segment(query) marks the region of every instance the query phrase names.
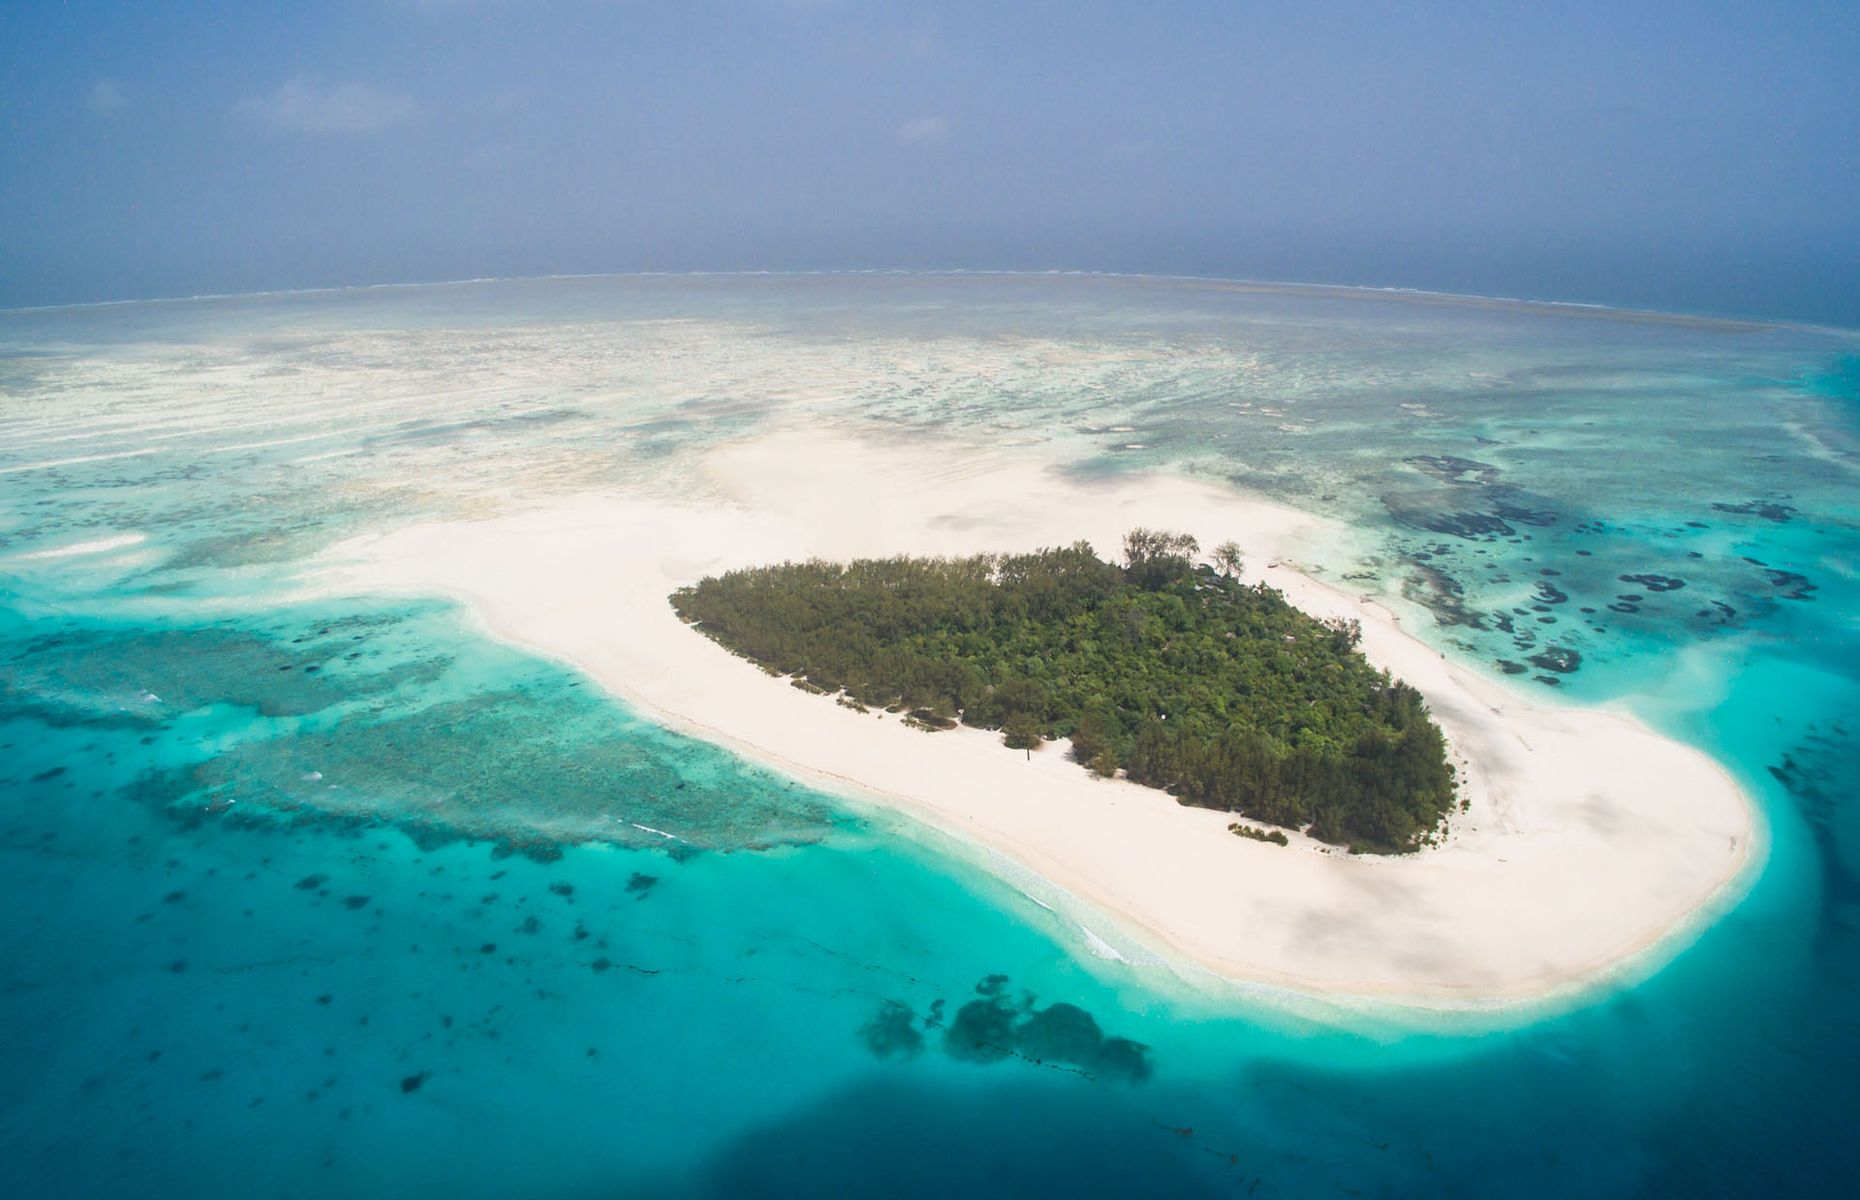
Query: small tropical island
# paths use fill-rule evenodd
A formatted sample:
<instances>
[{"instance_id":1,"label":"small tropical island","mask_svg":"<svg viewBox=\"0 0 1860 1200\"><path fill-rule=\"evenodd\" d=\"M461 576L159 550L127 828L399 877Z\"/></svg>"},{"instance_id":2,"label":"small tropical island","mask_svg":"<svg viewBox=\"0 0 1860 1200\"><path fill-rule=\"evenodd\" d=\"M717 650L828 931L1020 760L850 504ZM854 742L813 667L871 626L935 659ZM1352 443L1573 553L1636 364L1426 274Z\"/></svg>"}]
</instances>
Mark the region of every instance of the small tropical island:
<instances>
[{"instance_id":1,"label":"small tropical island","mask_svg":"<svg viewBox=\"0 0 1860 1200\"><path fill-rule=\"evenodd\" d=\"M1329 522L1207 480L1153 473L1089 480L1026 448L811 427L765 431L707 448L665 490L582 495L491 518L436 520L339 544L322 557L313 583L333 595L455 596L488 635L569 664L638 713L847 804L884 845L920 840L934 862L953 855L1051 911L1084 957L1164 964L1187 980L1455 1009L1535 1004L1659 961L1735 895L1763 857L1764 827L1740 786L1710 757L1614 709L1555 701L1442 654L1377 597L1329 582L1309 560L1340 541ZM608 826L649 849L693 835L653 796L616 779ZM1087 761L1001 748L1015 712L1040 741L1069 733ZM1121 548L1117 564L1102 563L1089 546Z\"/></svg>"},{"instance_id":2,"label":"small tropical island","mask_svg":"<svg viewBox=\"0 0 1860 1200\"><path fill-rule=\"evenodd\" d=\"M1191 536L1137 527L1124 536L1122 564L1102 561L1087 542L1017 554L786 562L706 577L670 596L679 617L728 649L805 689L860 709L882 708L927 731L965 725L1002 732L1007 746L1031 750L1050 739L1068 738L1082 768L1167 791L1184 804L1227 812L1363 853L1404 854L1436 841L1458 799L1446 741L1418 691L1370 664L1360 652L1357 622L1307 616L1271 586L1241 582L1242 552L1230 540L1198 564L1199 543ZM1235 823L1233 833L1284 845L1285 834Z\"/></svg>"}]
</instances>

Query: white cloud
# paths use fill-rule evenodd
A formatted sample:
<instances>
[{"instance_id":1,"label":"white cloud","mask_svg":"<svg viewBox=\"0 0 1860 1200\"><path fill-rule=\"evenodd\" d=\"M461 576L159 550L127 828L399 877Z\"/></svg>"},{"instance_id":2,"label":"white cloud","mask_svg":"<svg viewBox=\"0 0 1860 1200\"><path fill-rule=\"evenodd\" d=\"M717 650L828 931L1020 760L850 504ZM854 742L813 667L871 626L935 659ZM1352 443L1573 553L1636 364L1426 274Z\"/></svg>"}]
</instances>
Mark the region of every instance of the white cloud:
<instances>
[{"instance_id":1,"label":"white cloud","mask_svg":"<svg viewBox=\"0 0 1860 1200\"><path fill-rule=\"evenodd\" d=\"M906 121L895 131L898 142L905 145L918 145L939 142L947 139L950 132L950 123L944 116L927 116Z\"/></svg>"},{"instance_id":2,"label":"white cloud","mask_svg":"<svg viewBox=\"0 0 1860 1200\"><path fill-rule=\"evenodd\" d=\"M115 80L102 78L96 81L87 92L85 102L88 109L97 115L109 115L125 107L128 101L125 92Z\"/></svg>"},{"instance_id":3,"label":"white cloud","mask_svg":"<svg viewBox=\"0 0 1860 1200\"><path fill-rule=\"evenodd\" d=\"M328 84L301 75L264 94L243 99L235 108L241 116L281 132L327 135L373 133L407 121L415 115L417 109L409 98L359 83Z\"/></svg>"}]
</instances>

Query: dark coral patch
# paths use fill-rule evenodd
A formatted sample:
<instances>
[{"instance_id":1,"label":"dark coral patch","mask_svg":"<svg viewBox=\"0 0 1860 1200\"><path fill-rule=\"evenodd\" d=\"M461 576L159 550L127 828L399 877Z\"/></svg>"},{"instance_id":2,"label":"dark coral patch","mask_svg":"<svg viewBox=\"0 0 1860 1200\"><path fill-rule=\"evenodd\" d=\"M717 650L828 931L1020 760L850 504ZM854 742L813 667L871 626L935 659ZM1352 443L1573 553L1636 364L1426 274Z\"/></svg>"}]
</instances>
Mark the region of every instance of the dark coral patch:
<instances>
[{"instance_id":1,"label":"dark coral patch","mask_svg":"<svg viewBox=\"0 0 1860 1200\"><path fill-rule=\"evenodd\" d=\"M882 1003L878 1012L860 1030L861 1040L874 1055L883 1058L895 1056L913 1058L923 1050L925 1038L916 1024L913 1009L899 1001L888 999Z\"/></svg>"},{"instance_id":2,"label":"dark coral patch","mask_svg":"<svg viewBox=\"0 0 1860 1200\"><path fill-rule=\"evenodd\" d=\"M1766 569L1765 574L1772 587L1780 593L1780 598L1794 600L1808 600L1818 588L1804 576L1795 572L1777 569Z\"/></svg>"},{"instance_id":3,"label":"dark coral patch","mask_svg":"<svg viewBox=\"0 0 1860 1200\"><path fill-rule=\"evenodd\" d=\"M1573 649L1555 646L1549 646L1539 653L1529 657L1530 663L1544 670L1564 674L1575 672L1581 667L1581 654Z\"/></svg>"},{"instance_id":4,"label":"dark coral patch","mask_svg":"<svg viewBox=\"0 0 1860 1200\"><path fill-rule=\"evenodd\" d=\"M1545 527L1555 524L1559 519L1558 514L1550 510L1530 508L1501 501L1494 506L1495 511L1499 517L1529 525L1540 527Z\"/></svg>"},{"instance_id":5,"label":"dark coral patch","mask_svg":"<svg viewBox=\"0 0 1860 1200\"><path fill-rule=\"evenodd\" d=\"M1711 507L1716 511L1733 514L1754 516L1777 523L1786 523L1800 511L1793 506L1775 502L1753 500L1736 504L1714 503Z\"/></svg>"},{"instance_id":6,"label":"dark coral patch","mask_svg":"<svg viewBox=\"0 0 1860 1200\"><path fill-rule=\"evenodd\" d=\"M1105 1036L1090 1012L1063 1002L1038 1009L1032 996L1009 997L1007 976L990 975L976 985L978 997L963 1005L945 1029L941 1044L944 1054L960 1061L988 1064L1013 1056L1040 1065L1069 1067L1091 1077L1134 1083L1147 1079L1151 1070L1147 1046L1124 1038ZM923 1041L907 1006L889 1000L860 1032L875 1053L917 1053L913 1046ZM941 1025L942 1000L937 1000L921 1024L927 1030Z\"/></svg>"},{"instance_id":7,"label":"dark coral patch","mask_svg":"<svg viewBox=\"0 0 1860 1200\"><path fill-rule=\"evenodd\" d=\"M1021 1053L1037 1062L1050 1061L1072 1062L1091 1057L1103 1040L1102 1031L1089 1013L1069 1003L1057 1003L1030 1016L1017 1031L1018 1046Z\"/></svg>"},{"instance_id":8,"label":"dark coral patch","mask_svg":"<svg viewBox=\"0 0 1860 1200\"><path fill-rule=\"evenodd\" d=\"M973 1000L962 1007L944 1034L943 1047L946 1054L961 1061L984 1063L997 1061L1013 1053L1016 1012L1013 1007L998 997Z\"/></svg>"},{"instance_id":9,"label":"dark coral patch","mask_svg":"<svg viewBox=\"0 0 1860 1200\"><path fill-rule=\"evenodd\" d=\"M1472 483L1489 486L1497 482L1501 471L1493 464L1447 455L1419 455L1406 458L1402 461L1441 481L1451 483Z\"/></svg>"}]
</instances>

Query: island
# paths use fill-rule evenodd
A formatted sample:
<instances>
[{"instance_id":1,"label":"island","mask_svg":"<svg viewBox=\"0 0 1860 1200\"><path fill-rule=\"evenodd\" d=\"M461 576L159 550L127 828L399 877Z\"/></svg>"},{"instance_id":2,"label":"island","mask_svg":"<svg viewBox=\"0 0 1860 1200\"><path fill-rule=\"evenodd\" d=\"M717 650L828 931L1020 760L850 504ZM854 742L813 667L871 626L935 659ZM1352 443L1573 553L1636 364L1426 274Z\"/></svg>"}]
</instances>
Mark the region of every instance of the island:
<instances>
[{"instance_id":1,"label":"island","mask_svg":"<svg viewBox=\"0 0 1860 1200\"><path fill-rule=\"evenodd\" d=\"M1709 756L1616 709L1575 704L1449 656L1419 636L1428 614L1347 580L1350 530L1214 480L1151 472L1087 478L1049 449L827 427L760 430L725 439L652 477L538 501L515 511L427 520L331 546L306 580L305 595L451 595L486 633L573 666L635 711L815 788L859 818L850 843L924 855L974 886L1023 894L1022 911L1089 961L1115 971L1162 972L1223 997L1229 988L1421 1009L1505 1008L1571 1001L1601 981L1651 971L1741 893L1765 855L1765 827L1741 787ZM1118 775L1102 778L1057 752L1006 752L1002 733L960 724L932 736L851 695L827 661L783 660L838 685L838 705L763 668L682 620L667 596L758 564L1023 556L1079 539L1112 548L1133 528L1186 531L1210 546L1230 537L1245 548L1244 562L1211 567L1269 604L1262 582L1315 624L1295 623L1315 648L1361 635L1355 652L1420 694L1447 747L1458 803L1413 853L1365 853L1189 802L1131 779L1127 750L1110 737ZM684 830L671 818L633 829L627 782L614 780L612 837L675 849ZM1284 838L1284 846L1233 833L1235 823ZM1060 732L1062 715L1051 711L1038 736ZM1226 586L1195 566L1194 585Z\"/></svg>"},{"instance_id":2,"label":"island","mask_svg":"<svg viewBox=\"0 0 1860 1200\"><path fill-rule=\"evenodd\" d=\"M1021 554L789 562L706 577L670 596L678 615L714 640L807 691L832 695L857 710L885 709L924 731L967 725L1003 732L1006 746L1031 750L1047 739L1070 738L1072 757L1099 777L1118 776L1167 791L1186 804L1238 814L1360 852L1407 852L1434 841L1457 798L1445 742L1418 691L1370 665L1360 652L1360 622L1309 617L1268 584L1241 581L1242 551L1230 540L1199 565L1195 537L1138 527L1124 535L1122 565L1102 561L1087 541ZM1284 844L1285 837L1236 824L1233 831Z\"/></svg>"}]
</instances>

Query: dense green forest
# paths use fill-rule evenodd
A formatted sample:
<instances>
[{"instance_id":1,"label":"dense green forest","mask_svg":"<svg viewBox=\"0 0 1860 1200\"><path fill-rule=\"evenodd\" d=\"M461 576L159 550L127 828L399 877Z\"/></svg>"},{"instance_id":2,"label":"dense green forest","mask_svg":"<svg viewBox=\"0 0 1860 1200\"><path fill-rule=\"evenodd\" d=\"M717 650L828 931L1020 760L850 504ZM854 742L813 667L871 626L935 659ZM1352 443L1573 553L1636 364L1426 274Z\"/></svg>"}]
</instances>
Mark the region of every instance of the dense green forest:
<instances>
[{"instance_id":1,"label":"dense green forest","mask_svg":"<svg viewBox=\"0 0 1860 1200\"><path fill-rule=\"evenodd\" d=\"M1418 692L1370 666L1356 648L1360 633L1354 622L1322 622L1293 608L1276 589L1239 582L1240 551L1230 542L1215 550L1215 566L1195 564L1193 538L1139 529L1126 536L1124 565L1102 562L1086 542L1019 555L787 563L712 576L671 596L677 613L715 641L810 690L844 694L841 703L886 708L930 729L964 724L1003 731L1009 746L1034 747L1047 738L1071 737L1075 757L1092 771L1166 789L1185 803L1239 814L1363 852L1414 850L1439 830L1454 800L1454 775L1442 737Z\"/></svg>"}]
</instances>

